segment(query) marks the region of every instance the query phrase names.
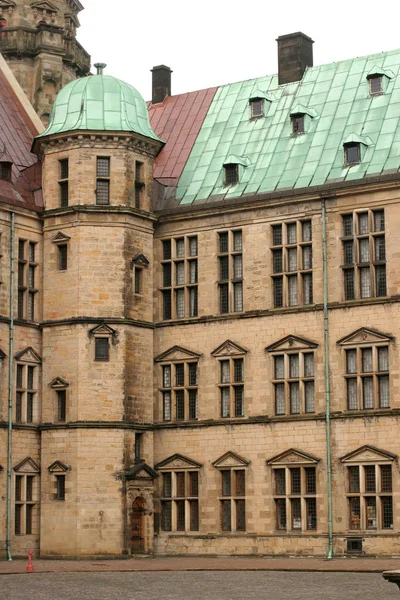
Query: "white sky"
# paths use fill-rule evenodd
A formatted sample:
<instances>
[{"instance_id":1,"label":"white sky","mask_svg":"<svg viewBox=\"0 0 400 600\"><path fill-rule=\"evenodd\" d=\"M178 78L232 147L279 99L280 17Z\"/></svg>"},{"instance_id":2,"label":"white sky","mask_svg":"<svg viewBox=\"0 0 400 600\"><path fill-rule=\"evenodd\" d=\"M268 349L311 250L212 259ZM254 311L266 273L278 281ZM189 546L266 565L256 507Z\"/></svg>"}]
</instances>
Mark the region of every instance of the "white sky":
<instances>
[{"instance_id":1,"label":"white sky","mask_svg":"<svg viewBox=\"0 0 400 600\"><path fill-rule=\"evenodd\" d=\"M78 31L78 39L92 57L92 62L107 62L106 73L124 80L136 87L146 100L151 98L151 67L164 63L172 69L172 93L176 94L277 73L277 50L276 37L300 30L314 40L314 65L318 65L394 49L400 47L400 2L396 0L329 0L202 0L195 2L186 0L81 0L86 9L80 13L81 27Z\"/></svg>"}]
</instances>

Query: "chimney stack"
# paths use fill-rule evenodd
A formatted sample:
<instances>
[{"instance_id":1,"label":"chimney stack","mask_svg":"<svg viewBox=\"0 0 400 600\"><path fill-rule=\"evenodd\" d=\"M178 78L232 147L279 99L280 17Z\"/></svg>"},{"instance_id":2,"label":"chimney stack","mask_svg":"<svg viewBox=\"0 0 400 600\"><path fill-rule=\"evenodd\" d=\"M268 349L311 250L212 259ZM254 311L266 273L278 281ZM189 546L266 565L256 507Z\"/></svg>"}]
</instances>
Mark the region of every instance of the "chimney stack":
<instances>
[{"instance_id":1,"label":"chimney stack","mask_svg":"<svg viewBox=\"0 0 400 600\"><path fill-rule=\"evenodd\" d=\"M172 70L168 66L162 65L153 67L152 71L152 104L160 103L164 101L165 97L171 96L171 78Z\"/></svg>"},{"instance_id":2,"label":"chimney stack","mask_svg":"<svg viewBox=\"0 0 400 600\"><path fill-rule=\"evenodd\" d=\"M280 36L277 38L278 46L278 75L279 85L299 81L301 80L305 71L306 67L313 67L313 51L312 44L314 43L312 39L301 32L296 33Z\"/></svg>"}]
</instances>

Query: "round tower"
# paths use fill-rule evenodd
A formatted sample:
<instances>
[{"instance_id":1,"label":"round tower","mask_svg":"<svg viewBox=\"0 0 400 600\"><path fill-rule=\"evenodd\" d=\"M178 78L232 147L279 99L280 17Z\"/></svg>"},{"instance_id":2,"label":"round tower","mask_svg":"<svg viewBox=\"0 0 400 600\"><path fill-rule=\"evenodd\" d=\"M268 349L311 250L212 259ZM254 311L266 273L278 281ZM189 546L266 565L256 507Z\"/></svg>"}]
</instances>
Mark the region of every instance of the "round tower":
<instances>
[{"instance_id":1,"label":"round tower","mask_svg":"<svg viewBox=\"0 0 400 600\"><path fill-rule=\"evenodd\" d=\"M0 51L7 61L15 76L42 120L46 125L57 93L66 84L72 80L87 75L90 70L90 57L76 39L76 32L80 24L78 14L85 7L77 0L59 0L43 1L21 0L5 0L0 3Z\"/></svg>"},{"instance_id":2,"label":"round tower","mask_svg":"<svg viewBox=\"0 0 400 600\"><path fill-rule=\"evenodd\" d=\"M152 423L153 301L152 277L153 261L153 217L150 207L153 161L163 144L150 127L146 104L138 92L128 84L102 73L105 65L98 64L98 74L68 83L57 96L48 127L33 143L43 162L44 219L43 324L42 473L52 465L60 463L65 472L49 470L42 483L41 528L41 553L45 556L99 556L116 555L136 549L144 552L152 550L152 493L155 474L146 463L152 464ZM140 535L132 536L132 506L143 506ZM58 485L65 485L63 502L57 502Z\"/></svg>"}]
</instances>

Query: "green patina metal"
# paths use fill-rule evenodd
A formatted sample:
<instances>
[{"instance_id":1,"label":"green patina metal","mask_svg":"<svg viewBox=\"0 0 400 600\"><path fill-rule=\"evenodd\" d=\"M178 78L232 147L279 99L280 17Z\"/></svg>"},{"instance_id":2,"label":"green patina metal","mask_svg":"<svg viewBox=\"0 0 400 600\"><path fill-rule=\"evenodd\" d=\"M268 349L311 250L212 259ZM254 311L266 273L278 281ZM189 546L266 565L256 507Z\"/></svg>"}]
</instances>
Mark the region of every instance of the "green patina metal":
<instances>
[{"instance_id":1,"label":"green patina metal","mask_svg":"<svg viewBox=\"0 0 400 600\"><path fill-rule=\"evenodd\" d=\"M150 126L146 103L137 90L128 84L111 76L99 74L73 81L65 86L58 94L52 111L47 129L35 139L55 134L76 130L103 131L130 131L160 141Z\"/></svg>"},{"instance_id":2,"label":"green patina metal","mask_svg":"<svg viewBox=\"0 0 400 600\"><path fill-rule=\"evenodd\" d=\"M210 198L217 200L282 190L318 186L329 183L361 179L371 176L397 172L400 166L400 74L400 50L309 68L304 75L302 81L279 86L276 75L224 86L218 89L179 181L177 195L181 205L204 202ZM238 184L228 187L224 185L224 164L231 155L246 157L250 163L241 171ZM364 144L361 163L351 166L345 165L343 144L355 139ZM305 134L293 135L290 115L299 108L306 109ZM387 83L381 95L370 96L368 77L372 72L384 75ZM249 98L261 95L269 100L264 103L265 117L250 119Z\"/></svg>"}]
</instances>

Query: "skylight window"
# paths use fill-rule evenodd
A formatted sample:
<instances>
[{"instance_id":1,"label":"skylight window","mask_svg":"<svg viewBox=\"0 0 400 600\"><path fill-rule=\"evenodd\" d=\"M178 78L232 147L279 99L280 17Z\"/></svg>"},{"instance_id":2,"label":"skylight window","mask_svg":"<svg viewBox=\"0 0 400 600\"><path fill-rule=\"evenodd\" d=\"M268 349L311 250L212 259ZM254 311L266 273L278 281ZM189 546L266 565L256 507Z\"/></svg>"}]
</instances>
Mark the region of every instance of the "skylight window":
<instances>
[{"instance_id":1,"label":"skylight window","mask_svg":"<svg viewBox=\"0 0 400 600\"><path fill-rule=\"evenodd\" d=\"M238 164L226 164L225 166L224 164L225 176L225 185L234 185L238 183L239 179L239 177Z\"/></svg>"},{"instance_id":2,"label":"skylight window","mask_svg":"<svg viewBox=\"0 0 400 600\"><path fill-rule=\"evenodd\" d=\"M305 133L304 120L304 115L302 114L291 115L292 129L293 135L298 135L303 134Z\"/></svg>"},{"instance_id":3,"label":"skylight window","mask_svg":"<svg viewBox=\"0 0 400 600\"><path fill-rule=\"evenodd\" d=\"M382 80L382 76L380 75L375 75L371 77L370 76L369 81L370 95L373 96L377 95L381 95L383 92Z\"/></svg>"},{"instance_id":4,"label":"skylight window","mask_svg":"<svg viewBox=\"0 0 400 600\"><path fill-rule=\"evenodd\" d=\"M361 163L361 156L360 143L354 142L356 143L349 143L344 145L345 159L345 165L352 166Z\"/></svg>"},{"instance_id":5,"label":"skylight window","mask_svg":"<svg viewBox=\"0 0 400 600\"><path fill-rule=\"evenodd\" d=\"M251 118L259 118L264 116L264 99L261 98L251 99L250 104Z\"/></svg>"}]
</instances>

